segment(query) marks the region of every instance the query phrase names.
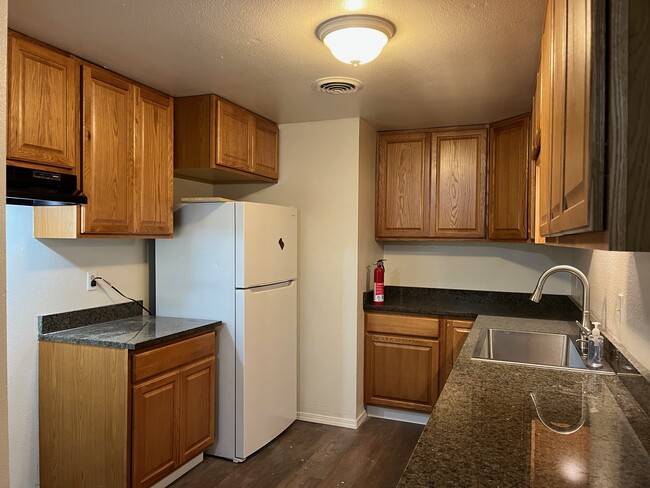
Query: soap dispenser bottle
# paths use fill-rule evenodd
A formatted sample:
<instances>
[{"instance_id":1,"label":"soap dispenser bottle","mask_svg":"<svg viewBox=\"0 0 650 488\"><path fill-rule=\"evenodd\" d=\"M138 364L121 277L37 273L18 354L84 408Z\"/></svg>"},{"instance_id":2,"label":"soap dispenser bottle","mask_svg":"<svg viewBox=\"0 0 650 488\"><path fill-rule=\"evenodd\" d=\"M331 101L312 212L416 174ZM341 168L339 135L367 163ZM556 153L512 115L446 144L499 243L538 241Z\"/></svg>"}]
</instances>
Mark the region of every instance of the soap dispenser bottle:
<instances>
[{"instance_id":1,"label":"soap dispenser bottle","mask_svg":"<svg viewBox=\"0 0 650 488\"><path fill-rule=\"evenodd\" d=\"M600 323L594 322L594 326L588 338L588 350L587 363L588 367L596 369L603 367L603 344L604 340L599 329Z\"/></svg>"}]
</instances>

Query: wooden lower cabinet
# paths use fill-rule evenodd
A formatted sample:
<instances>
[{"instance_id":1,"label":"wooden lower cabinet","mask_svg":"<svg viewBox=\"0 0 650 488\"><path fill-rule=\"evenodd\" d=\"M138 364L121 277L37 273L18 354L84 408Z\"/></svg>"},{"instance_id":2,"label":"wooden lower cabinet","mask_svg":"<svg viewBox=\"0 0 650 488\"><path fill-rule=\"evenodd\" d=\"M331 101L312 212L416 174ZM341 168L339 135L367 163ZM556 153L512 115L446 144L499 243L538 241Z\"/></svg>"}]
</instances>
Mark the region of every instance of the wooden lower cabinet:
<instances>
[{"instance_id":1,"label":"wooden lower cabinet","mask_svg":"<svg viewBox=\"0 0 650 488\"><path fill-rule=\"evenodd\" d=\"M438 340L390 335L366 334L366 403L383 406L430 412L437 399L438 393L438 378L439 344Z\"/></svg>"},{"instance_id":2,"label":"wooden lower cabinet","mask_svg":"<svg viewBox=\"0 0 650 488\"><path fill-rule=\"evenodd\" d=\"M433 407L473 323L470 321L427 316L385 313L365 313L365 371L364 400L367 405L396 408L428 413Z\"/></svg>"},{"instance_id":3,"label":"wooden lower cabinet","mask_svg":"<svg viewBox=\"0 0 650 488\"><path fill-rule=\"evenodd\" d=\"M151 486L193 458L214 442L216 347L215 331L131 353L127 350L48 342L39 342L39 390L40 486L44 488L55 487L132 487L145 488Z\"/></svg>"},{"instance_id":4,"label":"wooden lower cabinet","mask_svg":"<svg viewBox=\"0 0 650 488\"><path fill-rule=\"evenodd\" d=\"M449 319L445 320L445 354L442 363L441 372L440 390L441 392L448 377L469 334L470 330L473 325L473 321Z\"/></svg>"},{"instance_id":5,"label":"wooden lower cabinet","mask_svg":"<svg viewBox=\"0 0 650 488\"><path fill-rule=\"evenodd\" d=\"M175 372L157 377L133 388L132 436L133 486L142 487L150 486L156 480L173 471L177 464L179 447L178 432L178 416L180 397L180 372Z\"/></svg>"}]
</instances>

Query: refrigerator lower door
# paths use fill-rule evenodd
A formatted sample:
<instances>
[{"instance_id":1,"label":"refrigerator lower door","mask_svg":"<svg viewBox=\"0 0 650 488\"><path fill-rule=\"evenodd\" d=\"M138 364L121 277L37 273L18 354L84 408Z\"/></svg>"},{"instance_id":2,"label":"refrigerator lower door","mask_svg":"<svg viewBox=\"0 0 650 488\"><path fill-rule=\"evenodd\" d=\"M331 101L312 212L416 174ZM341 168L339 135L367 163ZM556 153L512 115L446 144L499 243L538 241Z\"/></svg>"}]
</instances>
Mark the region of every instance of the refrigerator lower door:
<instances>
[{"instance_id":1,"label":"refrigerator lower door","mask_svg":"<svg viewBox=\"0 0 650 488\"><path fill-rule=\"evenodd\" d=\"M268 443L287 428L296 419L297 407L297 286L295 280L262 287L236 290L236 348L237 352L236 371L236 458L244 459Z\"/></svg>"}]
</instances>

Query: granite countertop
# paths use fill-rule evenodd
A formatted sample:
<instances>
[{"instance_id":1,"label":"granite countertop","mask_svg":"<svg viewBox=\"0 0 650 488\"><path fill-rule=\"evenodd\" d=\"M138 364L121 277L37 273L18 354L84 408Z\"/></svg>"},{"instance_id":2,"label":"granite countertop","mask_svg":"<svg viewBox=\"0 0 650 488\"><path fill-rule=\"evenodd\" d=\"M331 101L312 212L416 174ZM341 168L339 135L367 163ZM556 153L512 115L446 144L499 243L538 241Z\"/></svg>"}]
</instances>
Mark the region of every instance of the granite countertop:
<instances>
[{"instance_id":1,"label":"granite countertop","mask_svg":"<svg viewBox=\"0 0 650 488\"><path fill-rule=\"evenodd\" d=\"M538 331L575 334L577 329L572 322L486 316L479 316L464 346L399 483L400 487L493 487L561 486L650 487L650 408L627 388L628 380L624 374L612 375L563 371L472 360L471 356L481 330L485 328ZM557 430L567 431L580 426L573 434L560 434L545 426L542 420ZM533 404L531 394L535 395L537 407ZM634 378L647 381L637 374Z\"/></svg>"},{"instance_id":2,"label":"granite countertop","mask_svg":"<svg viewBox=\"0 0 650 488\"><path fill-rule=\"evenodd\" d=\"M406 313L475 318L479 315L493 315L551 319L556 320L564 320L579 319L581 315L580 311L568 296L544 294L539 304L530 301L530 295L526 293L457 290L429 288L386 286L385 291L385 303L381 306L374 306L372 300L372 293L367 293L364 297L364 310L385 312Z\"/></svg>"},{"instance_id":3,"label":"granite countertop","mask_svg":"<svg viewBox=\"0 0 650 488\"><path fill-rule=\"evenodd\" d=\"M222 323L218 321L154 316L139 315L112 321L96 323L48 333L39 333L39 340L46 341L77 344L93 346L126 349L138 349L213 330Z\"/></svg>"}]
</instances>

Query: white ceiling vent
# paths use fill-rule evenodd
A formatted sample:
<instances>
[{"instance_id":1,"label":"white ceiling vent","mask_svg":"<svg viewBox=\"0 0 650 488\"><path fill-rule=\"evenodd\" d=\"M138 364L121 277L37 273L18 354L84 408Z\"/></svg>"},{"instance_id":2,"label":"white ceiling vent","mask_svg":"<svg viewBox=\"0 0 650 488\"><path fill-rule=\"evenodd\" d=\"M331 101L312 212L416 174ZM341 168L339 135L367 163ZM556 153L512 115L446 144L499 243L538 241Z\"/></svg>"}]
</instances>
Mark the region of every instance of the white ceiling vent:
<instances>
[{"instance_id":1,"label":"white ceiling vent","mask_svg":"<svg viewBox=\"0 0 650 488\"><path fill-rule=\"evenodd\" d=\"M316 80L312 85L312 86L323 93L335 95L342 95L356 92L362 89L364 85L361 81L352 78L338 77L329 77Z\"/></svg>"}]
</instances>

